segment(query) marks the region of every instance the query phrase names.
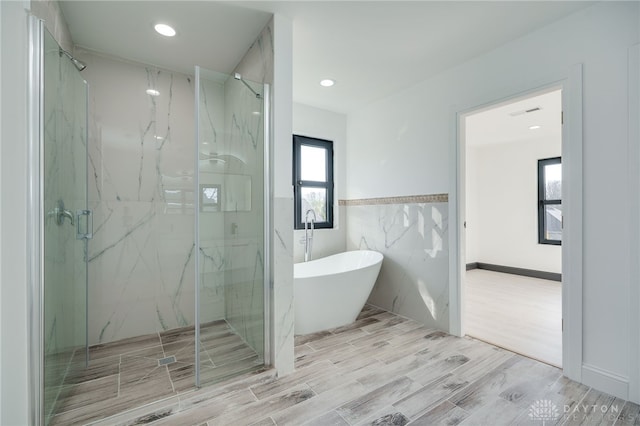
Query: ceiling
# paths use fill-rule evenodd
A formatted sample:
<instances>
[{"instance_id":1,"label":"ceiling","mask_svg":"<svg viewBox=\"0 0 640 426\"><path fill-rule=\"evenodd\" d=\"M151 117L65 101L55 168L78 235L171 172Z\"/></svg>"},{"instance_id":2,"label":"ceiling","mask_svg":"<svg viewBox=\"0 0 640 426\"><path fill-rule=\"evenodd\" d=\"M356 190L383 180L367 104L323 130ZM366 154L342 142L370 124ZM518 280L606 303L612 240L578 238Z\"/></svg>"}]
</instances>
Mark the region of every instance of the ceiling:
<instances>
[{"instance_id":1,"label":"ceiling","mask_svg":"<svg viewBox=\"0 0 640 426\"><path fill-rule=\"evenodd\" d=\"M75 46L131 60L193 75L195 65L200 65L213 70L230 74L270 19L271 13L246 9L219 2L195 1L60 1L61 7ZM171 38L161 36L154 31L154 25L160 22L170 24L177 30L176 36Z\"/></svg>"},{"instance_id":2,"label":"ceiling","mask_svg":"<svg viewBox=\"0 0 640 426\"><path fill-rule=\"evenodd\" d=\"M467 146L478 146L490 144L548 139L555 139L561 142L561 120L562 102L560 89L551 92L538 95L496 106L474 114L467 116L465 120L465 140ZM531 126L540 126L531 130Z\"/></svg>"},{"instance_id":3,"label":"ceiling","mask_svg":"<svg viewBox=\"0 0 640 426\"><path fill-rule=\"evenodd\" d=\"M62 8L75 44L84 48L191 74L196 64L221 72L230 73L274 13L289 17L293 23L293 87L294 101L338 112L349 113L375 100L400 91L456 65L469 60L587 6L590 2L568 1L513 1L509 2L457 1L325 1L62 1ZM153 26L158 20L174 25L178 32L177 37L166 39L154 33ZM336 82L335 86L325 89L318 84L321 78L333 78Z\"/></svg>"}]
</instances>

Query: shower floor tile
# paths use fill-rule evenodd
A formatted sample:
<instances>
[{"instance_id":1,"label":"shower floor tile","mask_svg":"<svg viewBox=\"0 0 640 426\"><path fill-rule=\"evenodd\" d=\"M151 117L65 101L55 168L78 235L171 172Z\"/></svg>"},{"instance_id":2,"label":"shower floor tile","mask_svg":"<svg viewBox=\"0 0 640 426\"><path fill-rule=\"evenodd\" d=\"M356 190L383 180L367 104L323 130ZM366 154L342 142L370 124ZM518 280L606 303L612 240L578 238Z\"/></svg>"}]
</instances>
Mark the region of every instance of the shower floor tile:
<instances>
[{"instance_id":1,"label":"shower floor tile","mask_svg":"<svg viewBox=\"0 0 640 426\"><path fill-rule=\"evenodd\" d=\"M140 336L106 344L95 345L89 348L89 362L87 367L67 376L60 390L64 397L58 401L57 413L51 420L50 425L67 425L86 424L159 401L170 401L178 396L195 392L195 327L187 327L149 335ZM225 321L221 320L201 326L201 383L205 385L226 379L240 373L258 369L262 366L258 355L233 331ZM73 360L83 360L84 352L77 352Z\"/></svg>"}]
</instances>

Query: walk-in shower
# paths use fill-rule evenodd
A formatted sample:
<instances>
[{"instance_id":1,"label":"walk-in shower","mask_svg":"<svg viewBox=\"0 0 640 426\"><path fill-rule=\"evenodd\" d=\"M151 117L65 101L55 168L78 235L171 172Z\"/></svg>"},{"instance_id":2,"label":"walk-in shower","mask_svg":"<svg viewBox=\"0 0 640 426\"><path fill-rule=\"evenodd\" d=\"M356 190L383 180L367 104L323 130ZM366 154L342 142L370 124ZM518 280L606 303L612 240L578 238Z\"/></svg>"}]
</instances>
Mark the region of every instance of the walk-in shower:
<instances>
[{"instance_id":1,"label":"walk-in shower","mask_svg":"<svg viewBox=\"0 0 640 426\"><path fill-rule=\"evenodd\" d=\"M32 228L31 349L32 425L87 423L270 365L269 310L269 178L269 85L255 82L236 74L222 74L196 67L194 77L76 50L72 53L61 48L36 18L31 19L31 168L30 207ZM167 146L175 156L188 157L187 167L181 162L178 177L167 165ZM116 190L108 170L115 162L119 181L126 190ZM166 78L167 88L148 92L160 78ZM127 169L135 154L140 156L131 179ZM141 128L136 152L129 136ZM152 277L135 269L140 264L149 271L157 264ZM149 108L138 114L129 112L133 105ZM160 129L158 115L167 116L166 128ZM100 304L106 298L116 300L113 305ZM132 116L149 120L141 126ZM167 284L177 276L175 289ZM114 282L124 276L123 287Z\"/></svg>"}]
</instances>

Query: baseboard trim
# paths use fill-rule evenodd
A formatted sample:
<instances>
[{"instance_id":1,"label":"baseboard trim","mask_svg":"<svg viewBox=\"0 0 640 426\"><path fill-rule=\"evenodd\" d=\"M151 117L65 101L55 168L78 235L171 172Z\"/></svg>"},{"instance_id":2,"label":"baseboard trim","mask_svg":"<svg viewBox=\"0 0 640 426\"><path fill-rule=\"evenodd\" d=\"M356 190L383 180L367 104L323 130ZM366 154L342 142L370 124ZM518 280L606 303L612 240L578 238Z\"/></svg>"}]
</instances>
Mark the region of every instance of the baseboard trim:
<instances>
[{"instance_id":1,"label":"baseboard trim","mask_svg":"<svg viewBox=\"0 0 640 426\"><path fill-rule=\"evenodd\" d=\"M629 391L629 379L627 378L595 366L583 363L582 368L582 383L593 388L600 391L605 392L622 399L627 400Z\"/></svg>"},{"instance_id":2,"label":"baseboard trim","mask_svg":"<svg viewBox=\"0 0 640 426\"><path fill-rule=\"evenodd\" d=\"M561 282L562 280L562 274L535 270L498 265L480 262L466 263L466 270L481 269L510 274L524 276Z\"/></svg>"},{"instance_id":3,"label":"baseboard trim","mask_svg":"<svg viewBox=\"0 0 640 426\"><path fill-rule=\"evenodd\" d=\"M472 262L474 263L470 263L466 264L466 269L467 271L475 269L478 269L478 263L476 262Z\"/></svg>"}]
</instances>

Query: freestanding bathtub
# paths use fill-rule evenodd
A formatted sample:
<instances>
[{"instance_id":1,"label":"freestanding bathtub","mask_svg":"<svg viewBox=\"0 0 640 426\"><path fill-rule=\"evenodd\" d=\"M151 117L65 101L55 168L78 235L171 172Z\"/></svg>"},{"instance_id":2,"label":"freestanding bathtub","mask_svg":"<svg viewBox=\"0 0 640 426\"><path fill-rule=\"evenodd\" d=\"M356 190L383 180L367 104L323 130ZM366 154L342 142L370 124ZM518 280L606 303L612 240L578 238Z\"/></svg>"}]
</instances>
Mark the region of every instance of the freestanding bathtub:
<instances>
[{"instance_id":1,"label":"freestanding bathtub","mask_svg":"<svg viewBox=\"0 0 640 426\"><path fill-rule=\"evenodd\" d=\"M307 262L294 264L294 289L295 335L307 334L342 326L354 322L366 302L374 285L382 264L383 255L377 251L362 250L346 252Z\"/></svg>"}]
</instances>

